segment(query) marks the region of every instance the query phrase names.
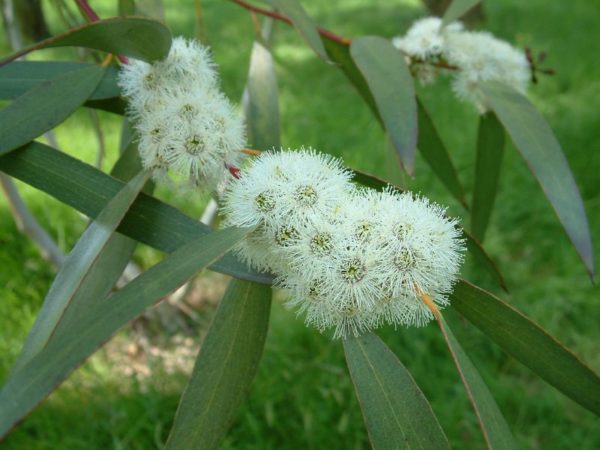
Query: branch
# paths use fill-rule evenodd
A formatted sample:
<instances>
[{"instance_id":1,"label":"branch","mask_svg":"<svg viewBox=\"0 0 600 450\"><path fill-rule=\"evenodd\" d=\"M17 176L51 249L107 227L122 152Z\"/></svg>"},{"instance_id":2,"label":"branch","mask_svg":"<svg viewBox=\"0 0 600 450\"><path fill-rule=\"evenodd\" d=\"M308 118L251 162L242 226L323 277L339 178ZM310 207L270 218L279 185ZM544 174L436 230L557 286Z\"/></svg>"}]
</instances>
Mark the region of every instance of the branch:
<instances>
[{"instance_id":1,"label":"branch","mask_svg":"<svg viewBox=\"0 0 600 450\"><path fill-rule=\"evenodd\" d=\"M250 4L243 0L230 0L233 2L250 11L273 18L288 24L292 26L292 20L286 16L278 13L274 11L258 7ZM350 45L351 40L347 38L339 36L323 28L317 27L317 31L321 36L346 46Z\"/></svg>"}]
</instances>

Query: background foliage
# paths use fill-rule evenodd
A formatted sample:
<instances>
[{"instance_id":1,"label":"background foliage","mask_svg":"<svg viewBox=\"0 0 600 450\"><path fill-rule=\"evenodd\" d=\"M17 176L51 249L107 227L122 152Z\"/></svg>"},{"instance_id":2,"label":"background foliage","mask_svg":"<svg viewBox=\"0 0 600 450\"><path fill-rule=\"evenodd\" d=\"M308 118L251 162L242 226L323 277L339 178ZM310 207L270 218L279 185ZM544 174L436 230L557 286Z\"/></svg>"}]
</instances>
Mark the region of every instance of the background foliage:
<instances>
[{"instance_id":1,"label":"background foliage","mask_svg":"<svg viewBox=\"0 0 600 450\"><path fill-rule=\"evenodd\" d=\"M170 347L191 365L193 352L214 311L210 301L204 301L195 321L187 318L185 332L193 338L188 346L180 328L142 319L125 332L136 337L137 345L127 347L122 338L95 356L51 398L6 440L3 448L158 448L165 440L186 376L177 370L170 374L168 357L152 356L153 349ZM274 301L271 326L259 374L223 448L366 448L366 434L345 364L341 345L313 332ZM499 193L486 246L502 267L512 294L505 297L572 349L595 369L600 369L598 349L600 310L593 304L599 289L590 285L583 268L536 183L514 150L506 151ZM581 190L593 235L600 231L600 185L596 182L600 167L597 112L600 106L600 64L594 56L600 49L593 30L600 26L598 7L589 1L557 2L503 0L486 3L486 28L502 38L549 53L548 65L557 68L557 76L544 78L529 94L551 124L563 146ZM278 25L274 52L280 87L282 142L287 146L309 145L344 158L347 164L388 178L389 157L379 124L340 73L319 61L291 29ZM593 449L600 447L598 419L551 388L460 321L455 329L495 396L521 447ZM383 330L382 336L408 367L427 396L455 448L483 446L475 418L437 328L432 325L424 329ZM0 211L0 355L0 380L4 380L53 276L52 270L16 230L3 198ZM345 36L372 34L392 36L405 30L413 19L425 14L419 2L352 0L321 2L315 0L302 2L316 21ZM228 2L206 0L203 4L204 35L220 65L224 89L233 99L241 97L253 32L247 12ZM477 120L472 107L458 103L443 83L421 94L453 156L466 187L470 191ZM65 251L70 249L86 224L73 210L25 186L25 198ZM57 135L61 149L89 162L95 161L95 142L87 113L81 110L59 128ZM461 209L417 155L415 180L407 180L409 187L451 206L450 213L463 214ZM166 2L167 23L175 34L193 35L192 1ZM183 197L159 188L158 195L194 216L199 216L207 199ZM117 118L100 112L109 150L117 149L119 131ZM463 274L495 293L497 287L478 268L468 264ZM72 59L73 50L47 50L33 58ZM160 256L144 247L135 257L146 268ZM48 11L52 33L63 31L61 23ZM137 377L128 375L126 367L141 359ZM117 10L95 5L103 18L115 14ZM108 154L103 169L109 169L117 154ZM144 363L150 363L152 376L142 376Z\"/></svg>"}]
</instances>

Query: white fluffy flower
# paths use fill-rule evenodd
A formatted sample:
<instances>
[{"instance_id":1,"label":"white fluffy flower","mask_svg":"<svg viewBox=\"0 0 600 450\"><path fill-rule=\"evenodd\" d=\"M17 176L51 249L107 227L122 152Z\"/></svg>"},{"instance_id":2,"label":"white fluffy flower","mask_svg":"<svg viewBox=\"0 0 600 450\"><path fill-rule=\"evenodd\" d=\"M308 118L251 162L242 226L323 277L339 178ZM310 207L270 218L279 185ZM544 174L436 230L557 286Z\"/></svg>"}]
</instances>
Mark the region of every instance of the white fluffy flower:
<instances>
[{"instance_id":1,"label":"white fluffy flower","mask_svg":"<svg viewBox=\"0 0 600 450\"><path fill-rule=\"evenodd\" d=\"M224 177L228 166L237 166L241 160L240 150L245 146L244 126L241 119L230 102L219 90L217 73L208 49L193 41L175 37L168 57L164 60L150 64L140 61L132 60L123 67L119 75L119 84L129 103L128 114L134 122L139 136L139 151L144 167L152 171L154 178L164 178L169 174L187 179L194 185L206 185L215 190Z\"/></svg>"},{"instance_id":2,"label":"white fluffy flower","mask_svg":"<svg viewBox=\"0 0 600 450\"><path fill-rule=\"evenodd\" d=\"M481 82L493 80L503 83L522 93L526 92L531 76L531 69L525 54L507 43L486 32L463 32L454 34L448 36L444 56L449 63L458 67L453 83L453 89L458 97L473 102L484 113L486 109L485 102L479 88Z\"/></svg>"},{"instance_id":3,"label":"white fluffy flower","mask_svg":"<svg viewBox=\"0 0 600 450\"><path fill-rule=\"evenodd\" d=\"M296 243L305 227L327 216L334 216L339 207L345 200L352 188L349 172L343 168L341 161L310 149L295 151L266 152L253 160L241 171L239 179L232 182L228 185L223 196L223 210L226 225L246 226L261 225L250 242L243 242L239 248L240 255L255 268L277 271L277 266L283 265L281 254L287 252L288 247ZM265 243L269 250L265 252Z\"/></svg>"},{"instance_id":4,"label":"white fluffy flower","mask_svg":"<svg viewBox=\"0 0 600 450\"><path fill-rule=\"evenodd\" d=\"M442 19L435 17L428 17L415 21L404 36L393 38L392 42L394 46L410 57L416 58L420 60L426 60L432 57L441 55L445 47L445 39L446 35L462 30L464 26L459 22L454 22L442 28Z\"/></svg>"},{"instance_id":5,"label":"white fluffy flower","mask_svg":"<svg viewBox=\"0 0 600 450\"><path fill-rule=\"evenodd\" d=\"M386 323L398 325L423 325L434 317L422 300L422 294L427 294L440 308L448 304L447 297L457 276L462 259L463 244L455 221L444 217L444 209L422 198L400 193L391 189L382 192L354 187L340 161L308 149L295 152L271 152L263 154L242 170L240 178L229 184L224 195L225 225L259 225L237 248L241 258L255 268L272 271L276 276L276 284L287 292L289 299L286 304L305 316L306 323L320 330L334 329L334 338L356 335Z\"/></svg>"}]
</instances>

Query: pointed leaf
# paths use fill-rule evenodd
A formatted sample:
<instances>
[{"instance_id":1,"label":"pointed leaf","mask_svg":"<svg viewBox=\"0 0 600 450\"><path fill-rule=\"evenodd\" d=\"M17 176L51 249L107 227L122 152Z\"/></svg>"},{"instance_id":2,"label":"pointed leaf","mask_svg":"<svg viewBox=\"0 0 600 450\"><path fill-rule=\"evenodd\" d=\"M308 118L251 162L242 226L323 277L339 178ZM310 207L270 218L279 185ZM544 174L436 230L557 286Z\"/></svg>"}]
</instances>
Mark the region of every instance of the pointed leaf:
<instances>
[{"instance_id":1,"label":"pointed leaf","mask_svg":"<svg viewBox=\"0 0 600 450\"><path fill-rule=\"evenodd\" d=\"M344 344L346 359L363 414L372 447L376 450L409 448L436 449L449 448L448 441L427 400L408 371L386 345L372 332L361 336L346 338Z\"/></svg>"},{"instance_id":2,"label":"pointed leaf","mask_svg":"<svg viewBox=\"0 0 600 450\"><path fill-rule=\"evenodd\" d=\"M45 346L62 316L83 285L89 281L88 277L99 257L102 253L120 222L143 186L147 178L147 174L141 172L126 185L106 205L95 220L91 223L67 257L50 288L13 370L17 371Z\"/></svg>"},{"instance_id":3,"label":"pointed leaf","mask_svg":"<svg viewBox=\"0 0 600 450\"><path fill-rule=\"evenodd\" d=\"M0 66L9 62L32 51L45 48L72 46L89 48L115 54L121 54L149 62L164 58L168 53L171 43L171 35L169 29L159 21L137 17L131 18L114 18L92 22L37 43L21 50L0 60Z\"/></svg>"},{"instance_id":4,"label":"pointed leaf","mask_svg":"<svg viewBox=\"0 0 600 450\"><path fill-rule=\"evenodd\" d=\"M96 217L109 200L122 188L123 183L93 167L43 144L35 142L0 157L0 170L29 184L51 195L90 217ZM169 205L142 193L134 203L119 227L118 231L136 240L166 252L171 252L193 239L211 232L210 228ZM251 281L268 284L272 282L272 275L249 270L247 266L232 255L228 254L209 268L213 270Z\"/></svg>"},{"instance_id":5,"label":"pointed leaf","mask_svg":"<svg viewBox=\"0 0 600 450\"><path fill-rule=\"evenodd\" d=\"M412 173L413 169L417 135L417 111L413 79L401 53L386 39L378 37L368 36L353 40L350 49L351 56L364 77L374 98L383 123L402 162L408 173Z\"/></svg>"},{"instance_id":6,"label":"pointed leaf","mask_svg":"<svg viewBox=\"0 0 600 450\"><path fill-rule=\"evenodd\" d=\"M231 228L205 235L190 242L175 251L158 264L136 278L122 289L108 298L94 303L84 315L82 311L68 310L65 320L71 326L62 328L55 334L46 347L9 379L0 393L0 439L5 435L38 404L64 381L69 374L105 342L120 328L141 313L145 309L186 282L194 274L219 258L245 237L250 229Z\"/></svg>"},{"instance_id":7,"label":"pointed leaf","mask_svg":"<svg viewBox=\"0 0 600 450\"><path fill-rule=\"evenodd\" d=\"M490 108L494 111L541 186L564 228L584 263L591 277L594 277L594 258L588 222L578 188L562 150L552 130L544 118L530 102L527 98L513 89L500 83L491 81L481 84L484 94Z\"/></svg>"},{"instance_id":8,"label":"pointed leaf","mask_svg":"<svg viewBox=\"0 0 600 450\"><path fill-rule=\"evenodd\" d=\"M444 26L460 18L479 3L482 1L480 0L452 0L451 4L448 7L443 17L442 26Z\"/></svg>"},{"instance_id":9,"label":"pointed leaf","mask_svg":"<svg viewBox=\"0 0 600 450\"><path fill-rule=\"evenodd\" d=\"M447 323L440 314L437 320L470 400L476 412L480 426L483 432L488 448L494 450L509 450L518 448L509 427L494 398L481 376L456 339Z\"/></svg>"},{"instance_id":10,"label":"pointed leaf","mask_svg":"<svg viewBox=\"0 0 600 450\"><path fill-rule=\"evenodd\" d=\"M2 138L0 142L0 155L8 152L27 143L60 124L90 97L104 74L104 69L95 65L64 73L41 83L26 92L0 111L0 134Z\"/></svg>"},{"instance_id":11,"label":"pointed leaf","mask_svg":"<svg viewBox=\"0 0 600 450\"><path fill-rule=\"evenodd\" d=\"M504 130L493 112L480 116L477 144L473 198L471 217L471 226L473 235L481 242L483 241L495 201L504 147Z\"/></svg>"},{"instance_id":12,"label":"pointed leaf","mask_svg":"<svg viewBox=\"0 0 600 450\"><path fill-rule=\"evenodd\" d=\"M75 62L41 61L15 61L0 68L0 99L14 99L43 82L54 78L58 76L74 70L94 67L98 67L96 64ZM117 84L118 67L111 65L106 67L101 80L88 98L90 100L95 100L119 97L121 95L120 90Z\"/></svg>"},{"instance_id":13,"label":"pointed leaf","mask_svg":"<svg viewBox=\"0 0 600 450\"><path fill-rule=\"evenodd\" d=\"M454 197L466 208L468 207L465 197L464 190L449 154L434 125L432 120L423 104L417 98L418 118L418 126L419 130L417 146L421 154L436 175Z\"/></svg>"},{"instance_id":14,"label":"pointed leaf","mask_svg":"<svg viewBox=\"0 0 600 450\"><path fill-rule=\"evenodd\" d=\"M299 0L267 0L273 7L279 10L291 20L293 25L317 55L325 61L329 61L327 54L324 47L316 25L312 19L307 15Z\"/></svg>"},{"instance_id":15,"label":"pointed leaf","mask_svg":"<svg viewBox=\"0 0 600 450\"><path fill-rule=\"evenodd\" d=\"M490 293L463 280L455 286L451 299L452 306L462 315L511 355L565 395L596 414L600 416L600 377L585 365L572 353L532 321L521 313Z\"/></svg>"},{"instance_id":16,"label":"pointed leaf","mask_svg":"<svg viewBox=\"0 0 600 450\"><path fill-rule=\"evenodd\" d=\"M277 82L272 55L264 43L257 40L253 43L246 89L244 94L243 103L247 126L249 142L254 149L266 150L280 147L280 135L279 112Z\"/></svg>"},{"instance_id":17,"label":"pointed leaf","mask_svg":"<svg viewBox=\"0 0 600 450\"><path fill-rule=\"evenodd\" d=\"M165 448L181 450L190 449L218 449L237 414L238 409L248 392L262 355L268 327L271 299L271 291L269 287L250 282L233 279L217 311L199 354L190 380L181 398L173 426Z\"/></svg>"}]
</instances>

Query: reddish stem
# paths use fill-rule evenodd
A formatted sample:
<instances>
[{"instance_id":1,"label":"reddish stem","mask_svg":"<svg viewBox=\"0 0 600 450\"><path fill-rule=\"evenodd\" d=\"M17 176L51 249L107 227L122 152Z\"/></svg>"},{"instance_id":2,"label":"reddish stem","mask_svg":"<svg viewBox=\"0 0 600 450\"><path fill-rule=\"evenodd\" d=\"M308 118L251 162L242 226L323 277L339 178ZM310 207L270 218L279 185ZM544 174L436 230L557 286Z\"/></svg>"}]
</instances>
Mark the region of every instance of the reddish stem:
<instances>
[{"instance_id":1,"label":"reddish stem","mask_svg":"<svg viewBox=\"0 0 600 450\"><path fill-rule=\"evenodd\" d=\"M92 8L87 2L87 0L75 0L76 3L80 10L87 19L91 22L95 22L100 20L100 18Z\"/></svg>"},{"instance_id":2,"label":"reddish stem","mask_svg":"<svg viewBox=\"0 0 600 450\"><path fill-rule=\"evenodd\" d=\"M227 164L227 168L230 173L234 178L239 179L240 179L240 173L242 171L238 168L233 166L228 166Z\"/></svg>"},{"instance_id":3,"label":"reddish stem","mask_svg":"<svg viewBox=\"0 0 600 450\"><path fill-rule=\"evenodd\" d=\"M284 15L278 13L274 11L262 8L252 5L248 3L243 0L230 0L250 11L266 16L270 17L288 24L292 25L291 19ZM350 44L352 40L337 35L323 28L317 27L317 30L320 35L328 39L339 43L346 46Z\"/></svg>"}]
</instances>

